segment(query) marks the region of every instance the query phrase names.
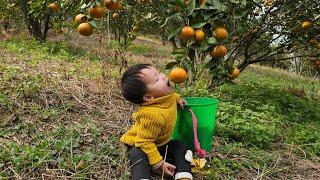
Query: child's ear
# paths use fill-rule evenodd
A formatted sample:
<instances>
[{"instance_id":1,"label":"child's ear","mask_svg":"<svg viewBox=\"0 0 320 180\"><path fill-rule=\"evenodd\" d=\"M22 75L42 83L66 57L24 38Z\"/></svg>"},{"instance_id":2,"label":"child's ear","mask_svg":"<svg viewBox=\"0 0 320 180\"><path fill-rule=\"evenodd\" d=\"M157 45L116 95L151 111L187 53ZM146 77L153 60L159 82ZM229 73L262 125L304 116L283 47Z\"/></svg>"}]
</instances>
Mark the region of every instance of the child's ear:
<instances>
[{"instance_id":1,"label":"child's ear","mask_svg":"<svg viewBox=\"0 0 320 180\"><path fill-rule=\"evenodd\" d=\"M143 100L146 102L152 101L154 98L153 96L148 93L147 94L143 96Z\"/></svg>"}]
</instances>

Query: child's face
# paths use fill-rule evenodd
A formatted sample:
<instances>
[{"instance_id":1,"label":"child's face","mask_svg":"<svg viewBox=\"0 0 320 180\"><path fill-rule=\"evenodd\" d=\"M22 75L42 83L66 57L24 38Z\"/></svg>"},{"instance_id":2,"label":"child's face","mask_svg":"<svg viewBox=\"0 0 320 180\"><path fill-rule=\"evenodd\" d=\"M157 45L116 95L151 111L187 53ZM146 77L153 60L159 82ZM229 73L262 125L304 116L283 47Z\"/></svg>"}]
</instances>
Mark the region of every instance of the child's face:
<instances>
[{"instance_id":1,"label":"child's face","mask_svg":"<svg viewBox=\"0 0 320 180\"><path fill-rule=\"evenodd\" d=\"M153 67L148 67L150 68L145 68L141 70L141 76L144 81L146 84L148 91L146 96L148 96L152 98L155 98L171 94L173 91L173 89L168 78L164 73L160 73L158 70Z\"/></svg>"}]
</instances>

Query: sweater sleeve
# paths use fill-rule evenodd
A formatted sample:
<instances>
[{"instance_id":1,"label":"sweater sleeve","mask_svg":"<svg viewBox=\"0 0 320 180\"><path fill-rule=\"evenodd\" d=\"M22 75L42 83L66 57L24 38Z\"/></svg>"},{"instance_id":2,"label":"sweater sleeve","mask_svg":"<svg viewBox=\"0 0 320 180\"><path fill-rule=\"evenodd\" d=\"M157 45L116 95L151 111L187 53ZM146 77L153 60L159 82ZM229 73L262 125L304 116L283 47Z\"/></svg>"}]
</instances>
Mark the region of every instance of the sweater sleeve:
<instances>
[{"instance_id":1,"label":"sweater sleeve","mask_svg":"<svg viewBox=\"0 0 320 180\"><path fill-rule=\"evenodd\" d=\"M164 118L160 115L154 112L145 112L140 115L139 119L140 123L140 129L137 133L135 144L136 147L139 148L147 154L149 161L149 165L154 165L158 163L163 159L158 150L155 144L156 139L158 136L161 130L164 125Z\"/></svg>"}]
</instances>

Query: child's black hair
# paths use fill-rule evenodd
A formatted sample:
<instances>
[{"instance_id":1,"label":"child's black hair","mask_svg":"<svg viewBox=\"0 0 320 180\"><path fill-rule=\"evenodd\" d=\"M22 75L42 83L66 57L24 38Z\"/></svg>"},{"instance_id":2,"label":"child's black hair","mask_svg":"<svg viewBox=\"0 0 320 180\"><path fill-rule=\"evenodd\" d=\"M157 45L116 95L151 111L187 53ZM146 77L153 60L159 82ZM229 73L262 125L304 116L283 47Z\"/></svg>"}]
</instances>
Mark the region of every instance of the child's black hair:
<instances>
[{"instance_id":1,"label":"child's black hair","mask_svg":"<svg viewBox=\"0 0 320 180\"><path fill-rule=\"evenodd\" d=\"M124 98L129 101L136 104L140 104L144 102L143 97L147 92L147 88L140 75L142 69L147 68L151 66L150 64L136 64L128 69L123 75L121 79L121 92Z\"/></svg>"}]
</instances>

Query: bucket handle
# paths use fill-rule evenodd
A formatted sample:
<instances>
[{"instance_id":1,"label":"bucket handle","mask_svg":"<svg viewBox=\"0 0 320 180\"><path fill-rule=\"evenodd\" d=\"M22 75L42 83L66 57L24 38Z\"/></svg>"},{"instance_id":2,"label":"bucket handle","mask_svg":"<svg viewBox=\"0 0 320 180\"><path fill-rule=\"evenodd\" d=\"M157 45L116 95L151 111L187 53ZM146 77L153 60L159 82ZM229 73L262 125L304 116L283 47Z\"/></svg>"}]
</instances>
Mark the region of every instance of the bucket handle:
<instances>
[{"instance_id":1,"label":"bucket handle","mask_svg":"<svg viewBox=\"0 0 320 180\"><path fill-rule=\"evenodd\" d=\"M200 144L198 139L197 126L197 118L194 113L190 108L185 108L191 113L193 125L194 142L194 144L196 152L197 153L201 156L202 156L202 157L206 155L206 151L202 149L201 150Z\"/></svg>"}]
</instances>

